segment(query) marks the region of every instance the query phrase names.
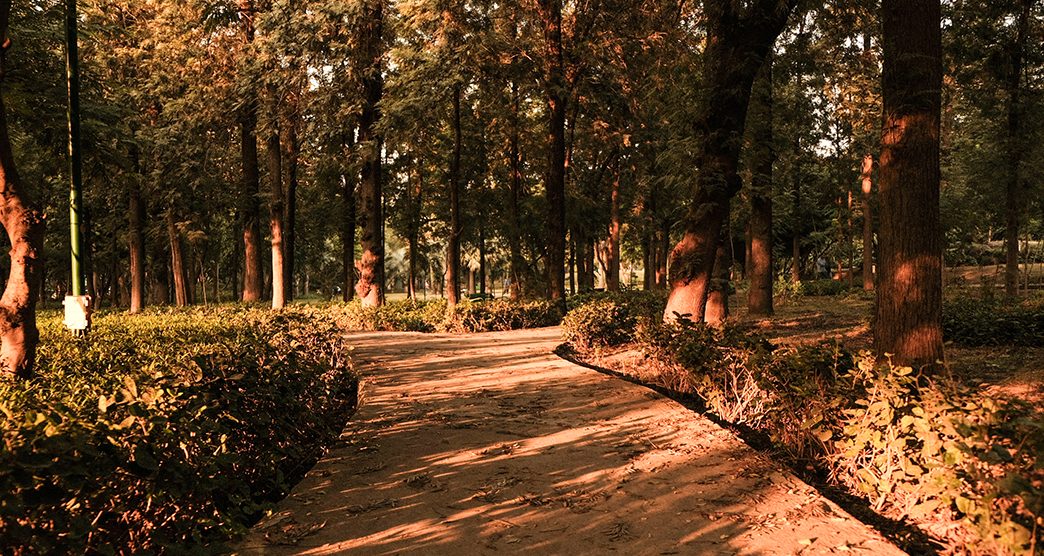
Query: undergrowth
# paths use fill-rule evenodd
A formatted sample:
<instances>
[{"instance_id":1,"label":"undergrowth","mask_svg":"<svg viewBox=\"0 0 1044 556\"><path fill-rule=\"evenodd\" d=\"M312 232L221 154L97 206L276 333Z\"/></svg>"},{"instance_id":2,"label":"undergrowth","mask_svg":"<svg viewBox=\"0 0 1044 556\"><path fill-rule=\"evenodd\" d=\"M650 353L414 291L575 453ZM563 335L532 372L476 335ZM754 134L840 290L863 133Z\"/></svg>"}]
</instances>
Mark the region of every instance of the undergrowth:
<instances>
[{"instance_id":1,"label":"undergrowth","mask_svg":"<svg viewBox=\"0 0 1044 556\"><path fill-rule=\"evenodd\" d=\"M654 368L659 385L704 399L708 411L725 421L758 431L771 439L775 449L798 469L812 468L867 501L876 511L896 520L910 520L946 546L947 552L981 554L1028 554L1034 551L1044 531L1044 440L1041 416L1035 409L1017 401L996 399L972 390L945 375L920 376L911 369L876 360L869 352L853 354L834 342L813 346L775 347L753 331L730 323L718 328L686 322L666 326L649 320L637 324L625 318L610 326L613 314L627 312L626 306L599 307L595 310L579 307L565 317L564 335L581 355L596 356L600 346L622 343L623 336L633 338L633 346L643 352L645 369Z\"/></svg>"},{"instance_id":2,"label":"undergrowth","mask_svg":"<svg viewBox=\"0 0 1044 556\"><path fill-rule=\"evenodd\" d=\"M379 307L364 307L357 301L351 303L330 305L328 311L343 328L350 330L433 332L452 332L456 333L502 331L553 326L561 323L562 315L556 304L550 301L464 300L457 304L451 313L444 299L425 301L409 301L391 302Z\"/></svg>"},{"instance_id":3,"label":"undergrowth","mask_svg":"<svg viewBox=\"0 0 1044 556\"><path fill-rule=\"evenodd\" d=\"M0 545L9 553L93 553L192 552L220 550L221 543L256 519L270 501L280 498L329 443L336 439L355 402L356 381L342 334L326 315L304 309L282 312L226 308L151 312L141 316L101 315L87 340L72 339L56 314L42 318L38 376L29 382L0 384L0 430L4 445L0 457Z\"/></svg>"}]
</instances>

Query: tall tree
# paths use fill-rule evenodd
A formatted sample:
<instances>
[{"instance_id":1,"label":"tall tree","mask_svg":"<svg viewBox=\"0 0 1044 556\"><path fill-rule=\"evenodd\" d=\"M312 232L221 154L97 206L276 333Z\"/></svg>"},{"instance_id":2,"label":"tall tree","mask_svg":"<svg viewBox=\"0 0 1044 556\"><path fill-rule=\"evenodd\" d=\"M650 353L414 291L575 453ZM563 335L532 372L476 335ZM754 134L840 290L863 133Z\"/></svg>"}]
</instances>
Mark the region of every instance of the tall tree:
<instances>
[{"instance_id":1,"label":"tall tree","mask_svg":"<svg viewBox=\"0 0 1044 556\"><path fill-rule=\"evenodd\" d=\"M360 31L359 61L363 91L363 104L358 123L358 141L363 160L359 196L362 225L360 240L362 251L361 259L357 262L358 278L355 289L365 307L382 306L385 300L383 216L382 159L383 140L377 127L380 117L379 104L383 94L383 8L384 0L367 0L359 21Z\"/></svg>"},{"instance_id":2,"label":"tall tree","mask_svg":"<svg viewBox=\"0 0 1044 556\"><path fill-rule=\"evenodd\" d=\"M943 358L942 317L942 251L940 217L940 124L942 73L941 19L939 0L883 0L882 5L883 50L884 58L882 85L884 119L879 185L880 211L879 269L874 337L876 350L882 354L892 354L894 363L916 367L933 366Z\"/></svg>"},{"instance_id":3,"label":"tall tree","mask_svg":"<svg viewBox=\"0 0 1044 556\"><path fill-rule=\"evenodd\" d=\"M246 302L259 301L263 295L263 277L260 223L260 209L258 196L260 187L257 139L257 100L253 90L249 89L244 100L240 116L240 129L242 177L242 189L240 193L240 207L239 212L242 219L242 228L244 248L244 271L242 300ZM239 0L240 27L246 47L249 48L254 39L254 20L256 13L253 0Z\"/></svg>"},{"instance_id":4,"label":"tall tree","mask_svg":"<svg viewBox=\"0 0 1044 556\"><path fill-rule=\"evenodd\" d=\"M282 160L282 151L279 126L279 108L274 86L269 92L271 96L269 120L270 129L266 141L267 154L269 161L269 179L270 183L269 206L269 219L271 239L272 309L281 309L285 307L286 299L285 291L286 285L285 274L284 231L285 203L282 182L283 175Z\"/></svg>"},{"instance_id":5,"label":"tall tree","mask_svg":"<svg viewBox=\"0 0 1044 556\"><path fill-rule=\"evenodd\" d=\"M16 168L7 122L6 109L3 101L2 88L8 67L6 57L12 43L9 32L11 0L0 0L0 219L10 242L10 269L3 295L0 299L0 370L4 375L26 378L32 375L39 335L36 323L36 307L42 262L45 223L43 214L35 208L29 200Z\"/></svg>"},{"instance_id":6,"label":"tall tree","mask_svg":"<svg viewBox=\"0 0 1044 556\"><path fill-rule=\"evenodd\" d=\"M749 160L751 172L751 180L749 192L750 204L749 237L750 235L748 309L750 315L764 316L773 315L773 206L772 202L773 168L775 157L773 126L773 92L772 59L770 54L753 86L749 120Z\"/></svg>"},{"instance_id":7,"label":"tall tree","mask_svg":"<svg viewBox=\"0 0 1044 556\"><path fill-rule=\"evenodd\" d=\"M1014 298L1018 293L1020 232L1023 209L1021 169L1026 150L1022 130L1022 100L1024 84L1024 66L1029 30L1030 13L1035 0L1019 0L1017 4L1018 13L1015 18L1016 23L1012 39L1008 47L1005 86L1007 97L1007 133L1008 165L1005 192L1005 214L1006 218L1005 235L1005 288L1008 298Z\"/></svg>"},{"instance_id":8,"label":"tall tree","mask_svg":"<svg viewBox=\"0 0 1044 556\"><path fill-rule=\"evenodd\" d=\"M446 274L447 302L451 308L459 302L460 284L459 278L461 257L460 244L462 231L460 208L462 136L461 121L461 105L462 87L460 83L455 83L451 89L452 105L453 148L450 162L449 181L449 196L450 214L446 256Z\"/></svg>"},{"instance_id":9,"label":"tall tree","mask_svg":"<svg viewBox=\"0 0 1044 556\"><path fill-rule=\"evenodd\" d=\"M671 253L671 290L664 316L670 321L683 314L695 321L703 321L711 273L722 227L728 215L729 200L741 189L738 165L752 83L764 60L796 4L796 0L756 0L750 3L714 2L704 4L707 35L703 66L702 101L696 126L700 135L697 147L697 189L684 220L684 235Z\"/></svg>"},{"instance_id":10,"label":"tall tree","mask_svg":"<svg viewBox=\"0 0 1044 556\"><path fill-rule=\"evenodd\" d=\"M566 236L565 203L566 141L565 131L568 90L565 76L562 31L562 0L537 0L544 39L544 82L548 121L547 140L547 157L548 163L545 185L546 196L548 204L547 233L547 269L550 298L559 302L565 308L565 272Z\"/></svg>"}]
</instances>

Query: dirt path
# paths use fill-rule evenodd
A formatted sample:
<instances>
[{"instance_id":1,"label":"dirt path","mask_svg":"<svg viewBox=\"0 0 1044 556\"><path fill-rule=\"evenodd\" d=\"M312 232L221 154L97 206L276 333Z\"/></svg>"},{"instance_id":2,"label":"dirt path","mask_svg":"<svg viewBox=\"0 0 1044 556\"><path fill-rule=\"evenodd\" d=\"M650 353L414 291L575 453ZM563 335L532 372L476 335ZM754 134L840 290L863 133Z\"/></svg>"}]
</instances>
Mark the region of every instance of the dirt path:
<instances>
[{"instance_id":1,"label":"dirt path","mask_svg":"<svg viewBox=\"0 0 1044 556\"><path fill-rule=\"evenodd\" d=\"M647 389L563 361L551 353L560 340L558 328L463 336L386 333L355 334L356 358L365 376L360 410L345 431L343 438L278 507L275 514L257 525L239 548L239 554L445 554L462 555L527 552L542 554L814 554L853 553L883 555L903 553L785 471L710 421Z\"/></svg>"}]
</instances>

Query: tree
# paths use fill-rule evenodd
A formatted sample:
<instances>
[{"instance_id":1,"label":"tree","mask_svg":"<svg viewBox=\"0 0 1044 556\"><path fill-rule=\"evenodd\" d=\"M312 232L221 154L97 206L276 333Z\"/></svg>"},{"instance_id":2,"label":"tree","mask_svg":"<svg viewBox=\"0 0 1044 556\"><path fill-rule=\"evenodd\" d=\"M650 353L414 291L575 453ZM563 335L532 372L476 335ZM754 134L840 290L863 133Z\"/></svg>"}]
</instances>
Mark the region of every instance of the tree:
<instances>
[{"instance_id":1,"label":"tree","mask_svg":"<svg viewBox=\"0 0 1044 556\"><path fill-rule=\"evenodd\" d=\"M880 200L879 269L874 337L876 350L882 354L891 354L896 364L929 368L942 360L942 251L940 217L940 124L942 73L941 12L939 0L883 0L882 9L884 63L882 77L884 122L880 163L879 194Z\"/></svg>"},{"instance_id":2,"label":"tree","mask_svg":"<svg viewBox=\"0 0 1044 556\"><path fill-rule=\"evenodd\" d=\"M772 59L770 54L754 84L748 121L749 130L749 162L751 169L751 181L749 190L750 208L749 232L750 236L748 310L750 315L768 316L773 314L773 228L772 195L773 167L775 160L773 128L773 92Z\"/></svg>"},{"instance_id":3,"label":"tree","mask_svg":"<svg viewBox=\"0 0 1044 556\"><path fill-rule=\"evenodd\" d=\"M562 32L562 0L537 0L544 41L544 82L548 121L547 136L547 157L548 163L545 185L548 206L547 229L547 268L550 298L559 302L565 308L565 256L566 244L565 199L566 143L565 131L567 98L568 94L564 68Z\"/></svg>"},{"instance_id":4,"label":"tree","mask_svg":"<svg viewBox=\"0 0 1044 556\"><path fill-rule=\"evenodd\" d=\"M741 184L738 172L739 157L752 83L764 60L796 4L796 0L758 0L745 6L729 2L704 4L707 36L703 65L703 97L696 125L699 132L697 190L688 207L682 239L671 252L671 290L664 319L672 320L683 314L695 321L703 321L714 260L722 227L728 215L729 200L740 190Z\"/></svg>"},{"instance_id":5,"label":"tree","mask_svg":"<svg viewBox=\"0 0 1044 556\"><path fill-rule=\"evenodd\" d=\"M380 117L379 103L383 94L383 0L367 0L359 21L361 41L358 54L363 88L363 104L358 123L358 141L363 159L359 195L362 225L360 240L362 251L361 259L357 263L358 276L355 287L364 307L383 306L385 299L382 177L381 173L383 139L377 127Z\"/></svg>"},{"instance_id":6,"label":"tree","mask_svg":"<svg viewBox=\"0 0 1044 556\"><path fill-rule=\"evenodd\" d=\"M7 233L10 244L10 268L6 286L0 301L0 369L5 375L26 378L32 375L39 335L36 323L36 311L44 238L44 217L29 200L16 168L8 127L2 89L7 68L7 54L12 43L8 33L11 13L11 0L0 0L0 221Z\"/></svg>"},{"instance_id":7,"label":"tree","mask_svg":"<svg viewBox=\"0 0 1044 556\"><path fill-rule=\"evenodd\" d=\"M240 211L244 248L244 274L242 296L244 302L259 301L263 295L263 280L259 201L258 197L260 186L257 138L257 101L255 92L248 86L240 116L240 137L242 176L242 189L240 195ZM240 25L246 49L249 49L254 39L254 20L256 12L253 0L239 0Z\"/></svg>"}]
</instances>

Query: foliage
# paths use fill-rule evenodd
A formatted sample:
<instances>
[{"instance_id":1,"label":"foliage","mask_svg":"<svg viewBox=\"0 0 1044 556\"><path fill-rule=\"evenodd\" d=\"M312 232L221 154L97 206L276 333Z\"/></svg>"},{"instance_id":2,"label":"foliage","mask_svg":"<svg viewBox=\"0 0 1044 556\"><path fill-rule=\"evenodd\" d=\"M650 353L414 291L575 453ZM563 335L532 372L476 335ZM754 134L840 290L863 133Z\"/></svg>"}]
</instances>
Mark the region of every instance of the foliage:
<instances>
[{"instance_id":1,"label":"foliage","mask_svg":"<svg viewBox=\"0 0 1044 556\"><path fill-rule=\"evenodd\" d=\"M251 309L219 309L153 313L131 319L115 315L98 317L90 340L72 340L56 315L44 319L39 377L32 382L0 386L0 425L4 448L0 455L0 544L18 553L184 551L221 541L258 517L267 500L279 499L337 435L354 404L355 380L343 337L327 317L306 311L271 314Z\"/></svg>"},{"instance_id":2,"label":"foliage","mask_svg":"<svg viewBox=\"0 0 1044 556\"><path fill-rule=\"evenodd\" d=\"M627 290L622 292L592 292L571 297L568 301L570 309L562 322L564 339L577 349L584 350L622 345L634 341L640 328L650 326L661 319L666 305L666 291L652 291Z\"/></svg>"},{"instance_id":3,"label":"foliage","mask_svg":"<svg viewBox=\"0 0 1044 556\"><path fill-rule=\"evenodd\" d=\"M1009 304L990 299L976 299L964 297L960 299L949 300L944 304L943 319L944 338L959 345L970 346L996 346L1000 345L1023 346L1044 346L1044 301L1029 301L1017 304Z\"/></svg>"},{"instance_id":4,"label":"foliage","mask_svg":"<svg viewBox=\"0 0 1044 556\"><path fill-rule=\"evenodd\" d=\"M351 303L330 305L329 311L342 328L349 330L434 332L443 331L459 333L497 331L553 326L561 323L561 314L554 303L546 301L511 301L507 300L473 301L465 300L458 304L450 315L445 300L438 299L430 301L412 301L392 302L380 307L364 307L357 301Z\"/></svg>"}]
</instances>

